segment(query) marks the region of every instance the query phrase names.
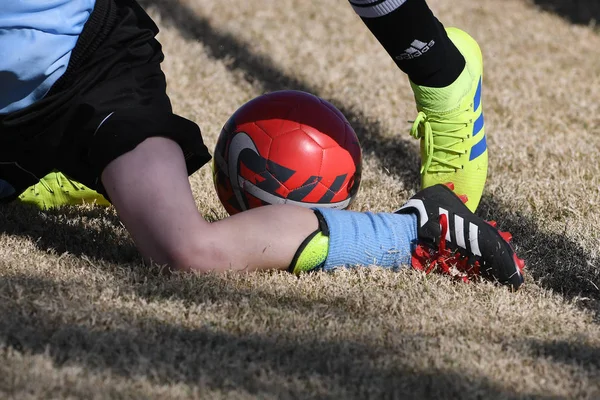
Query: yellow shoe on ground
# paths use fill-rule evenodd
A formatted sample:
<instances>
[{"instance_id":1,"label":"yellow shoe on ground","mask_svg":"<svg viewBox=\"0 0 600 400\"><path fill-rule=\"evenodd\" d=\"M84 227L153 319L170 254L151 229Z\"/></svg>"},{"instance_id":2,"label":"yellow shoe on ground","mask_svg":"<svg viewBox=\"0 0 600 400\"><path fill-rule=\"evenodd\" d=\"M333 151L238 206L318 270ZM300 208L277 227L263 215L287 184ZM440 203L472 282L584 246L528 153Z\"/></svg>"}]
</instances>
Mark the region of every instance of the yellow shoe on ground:
<instances>
[{"instance_id":1,"label":"yellow shoe on ground","mask_svg":"<svg viewBox=\"0 0 600 400\"><path fill-rule=\"evenodd\" d=\"M19 196L19 201L23 203L34 205L41 209L48 209L68 205L72 205L93 204L101 206L109 206L110 204L102 195L80 183L68 178L60 172L52 172L41 179L40 182L30 187Z\"/></svg>"}]
</instances>

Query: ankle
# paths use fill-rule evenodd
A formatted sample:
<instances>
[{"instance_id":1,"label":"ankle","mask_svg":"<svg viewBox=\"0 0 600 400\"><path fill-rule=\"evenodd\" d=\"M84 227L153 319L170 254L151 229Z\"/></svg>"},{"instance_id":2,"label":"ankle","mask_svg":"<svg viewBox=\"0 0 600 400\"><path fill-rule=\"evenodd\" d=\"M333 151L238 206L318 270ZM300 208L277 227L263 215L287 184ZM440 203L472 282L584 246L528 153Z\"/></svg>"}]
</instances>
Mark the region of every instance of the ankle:
<instances>
[{"instance_id":1,"label":"ankle","mask_svg":"<svg viewBox=\"0 0 600 400\"><path fill-rule=\"evenodd\" d=\"M472 89L473 79L466 65L462 71L454 81L449 85L445 87L431 87L418 85L410 80L410 82L415 98L418 110L432 111L439 113L445 113L454 111L459 107L462 100Z\"/></svg>"}]
</instances>

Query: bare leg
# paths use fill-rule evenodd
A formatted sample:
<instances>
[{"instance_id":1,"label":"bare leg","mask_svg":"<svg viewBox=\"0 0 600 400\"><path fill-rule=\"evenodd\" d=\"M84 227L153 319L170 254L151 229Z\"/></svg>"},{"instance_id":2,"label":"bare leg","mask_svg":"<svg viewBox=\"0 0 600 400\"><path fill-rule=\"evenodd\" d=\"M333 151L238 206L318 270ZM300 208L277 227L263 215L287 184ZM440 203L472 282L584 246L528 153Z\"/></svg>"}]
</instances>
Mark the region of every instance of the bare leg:
<instances>
[{"instance_id":1,"label":"bare leg","mask_svg":"<svg viewBox=\"0 0 600 400\"><path fill-rule=\"evenodd\" d=\"M209 271L273 269L284 269L288 267L295 253L304 239L318 228L318 222L312 210L293 206L269 206L251 210L214 223L206 222L197 210L192 194L181 148L171 139L155 137L146 140L132 151L121 156L109 164L102 173L102 181L122 221L128 230L142 255L160 264L166 264L175 269Z\"/></svg>"}]
</instances>

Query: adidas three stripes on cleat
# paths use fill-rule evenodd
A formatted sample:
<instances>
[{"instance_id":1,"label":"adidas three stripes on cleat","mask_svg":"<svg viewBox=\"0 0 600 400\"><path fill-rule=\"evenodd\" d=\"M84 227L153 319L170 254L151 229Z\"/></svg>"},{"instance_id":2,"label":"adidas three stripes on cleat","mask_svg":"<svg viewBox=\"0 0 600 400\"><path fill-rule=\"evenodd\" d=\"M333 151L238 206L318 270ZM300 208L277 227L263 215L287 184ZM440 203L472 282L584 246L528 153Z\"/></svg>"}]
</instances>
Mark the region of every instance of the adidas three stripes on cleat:
<instances>
[{"instance_id":1,"label":"adidas three stripes on cleat","mask_svg":"<svg viewBox=\"0 0 600 400\"><path fill-rule=\"evenodd\" d=\"M418 221L418 242L412 257L412 264L415 269L423 270L427 273L437 271L455 276L465 281L478 276L518 289L523 282L524 261L518 258L510 242L512 238L508 232L499 232L494 223L488 223L471 212L461 200L445 185L435 185L420 191L407 202L397 213L416 213Z\"/></svg>"}]
</instances>

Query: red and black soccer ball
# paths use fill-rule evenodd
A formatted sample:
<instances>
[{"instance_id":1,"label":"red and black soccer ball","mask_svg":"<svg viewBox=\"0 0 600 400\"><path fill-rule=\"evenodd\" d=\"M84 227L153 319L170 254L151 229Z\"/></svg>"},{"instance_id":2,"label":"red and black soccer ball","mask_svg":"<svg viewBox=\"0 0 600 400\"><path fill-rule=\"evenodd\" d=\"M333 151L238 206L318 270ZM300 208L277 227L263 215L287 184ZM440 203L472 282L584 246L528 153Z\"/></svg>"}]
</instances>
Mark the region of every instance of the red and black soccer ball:
<instances>
[{"instance_id":1,"label":"red and black soccer ball","mask_svg":"<svg viewBox=\"0 0 600 400\"><path fill-rule=\"evenodd\" d=\"M306 92L286 90L266 94L249 101L237 110L225 124L219 137L214 154L213 169L215 186L220 200L230 215L263 205L288 203L309 207L328 207L342 209L348 208L355 198L360 184L362 156L359 141L354 131L342 113L325 100Z\"/></svg>"}]
</instances>

